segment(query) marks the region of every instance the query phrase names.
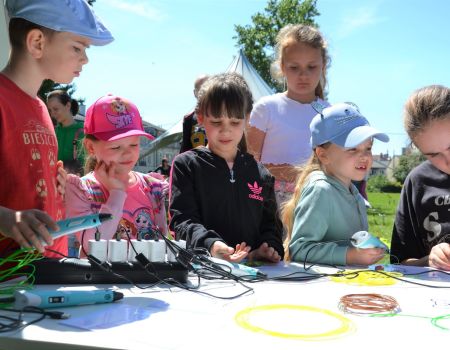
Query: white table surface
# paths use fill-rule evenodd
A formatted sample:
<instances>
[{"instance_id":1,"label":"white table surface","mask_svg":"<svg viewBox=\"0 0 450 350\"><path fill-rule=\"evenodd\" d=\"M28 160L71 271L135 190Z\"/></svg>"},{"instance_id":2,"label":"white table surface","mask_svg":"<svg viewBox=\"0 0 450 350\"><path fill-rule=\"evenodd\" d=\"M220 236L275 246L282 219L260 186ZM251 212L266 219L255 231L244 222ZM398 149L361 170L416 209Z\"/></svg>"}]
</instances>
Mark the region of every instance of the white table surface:
<instances>
[{"instance_id":1,"label":"white table surface","mask_svg":"<svg viewBox=\"0 0 450 350\"><path fill-rule=\"evenodd\" d=\"M339 283L323 278L309 282L263 282L247 284L254 288L254 293L232 300L220 300L175 288L156 288L141 290L121 285L113 287L125 294L125 299L112 303L54 309L71 313L70 322L90 322L90 330L76 328L62 324L60 320L45 319L20 331L0 334L0 349L135 349L295 349L330 349L377 348L388 349L400 344L402 349L428 348L432 344L448 344L450 331L440 329L432 325L430 318L450 314L450 290L417 286L401 282L388 286L358 286ZM276 337L251 331L239 326L235 320L235 314L251 306L282 304L310 306L328 310L346 317L354 324L354 330L337 338L324 340L309 341ZM268 311L252 319L252 321L269 329L288 333L305 334L328 331L338 325L334 319L325 315L292 310L279 311ZM373 317L344 314L338 309L339 299L344 295L354 293L376 293L388 295L397 299L402 310L400 315L389 317ZM229 296L243 292L243 287L232 281L202 281L201 290L223 296ZM271 275L292 271L296 266L263 268ZM426 283L450 287L450 278L439 274L437 279ZM450 330L450 318L439 323ZM52 286L37 286L37 288L48 288ZM433 300L437 300L439 305L433 305ZM411 315L420 317L399 316Z\"/></svg>"}]
</instances>

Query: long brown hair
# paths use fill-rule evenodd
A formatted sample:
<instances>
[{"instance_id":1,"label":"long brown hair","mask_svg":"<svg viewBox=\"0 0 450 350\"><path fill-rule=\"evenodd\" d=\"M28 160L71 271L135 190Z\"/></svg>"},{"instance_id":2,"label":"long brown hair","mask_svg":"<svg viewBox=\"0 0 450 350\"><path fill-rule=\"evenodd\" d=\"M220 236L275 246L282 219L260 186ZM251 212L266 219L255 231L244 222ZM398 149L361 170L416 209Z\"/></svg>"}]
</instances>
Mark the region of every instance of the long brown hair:
<instances>
[{"instance_id":1,"label":"long brown hair","mask_svg":"<svg viewBox=\"0 0 450 350\"><path fill-rule=\"evenodd\" d=\"M243 119L246 120L252 109L253 99L250 89L242 76L236 73L224 73L212 76L203 83L198 93L197 100L196 113L208 117L209 115L220 116L225 112L229 118ZM247 152L245 130L243 136L238 146L241 152Z\"/></svg>"},{"instance_id":2,"label":"long brown hair","mask_svg":"<svg viewBox=\"0 0 450 350\"><path fill-rule=\"evenodd\" d=\"M285 252L284 257L285 261L290 261L289 246L292 237L292 233L294 221L294 212L298 202L301 198L301 194L304 187L310 175L314 171L323 170L319 159L314 149L312 154L305 165L301 167L297 168L297 180L294 192L291 198L282 206L281 215L282 221L287 233L284 243L284 250ZM326 148L331 144L326 142L326 144L317 147L321 147Z\"/></svg>"},{"instance_id":3,"label":"long brown hair","mask_svg":"<svg viewBox=\"0 0 450 350\"><path fill-rule=\"evenodd\" d=\"M295 43L302 43L316 49L320 49L322 58L323 70L321 78L318 85L315 90L315 95L324 100L324 93L327 83L327 68L329 67L331 60L328 53L328 46L326 41L320 31L316 28L308 25L298 24L297 25L289 24L280 30L276 38L276 59L271 68L272 75L279 80L282 78L282 72L279 70L283 61L284 53L285 49L294 42Z\"/></svg>"}]
</instances>

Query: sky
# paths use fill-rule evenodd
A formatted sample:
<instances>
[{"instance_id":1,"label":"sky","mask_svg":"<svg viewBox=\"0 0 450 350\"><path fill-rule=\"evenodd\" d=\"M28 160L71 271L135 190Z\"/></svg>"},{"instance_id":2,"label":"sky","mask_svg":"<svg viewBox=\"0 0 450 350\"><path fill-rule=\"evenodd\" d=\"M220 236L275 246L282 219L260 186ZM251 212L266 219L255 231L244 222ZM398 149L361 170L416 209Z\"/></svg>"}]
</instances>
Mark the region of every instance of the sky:
<instances>
[{"instance_id":1,"label":"sky","mask_svg":"<svg viewBox=\"0 0 450 350\"><path fill-rule=\"evenodd\" d=\"M88 49L89 62L83 69L80 77L75 79L76 90L74 97L85 98L87 107L104 94L111 93L128 98L136 104L145 120L167 129L175 124L194 107L193 84L196 77L204 73L215 74L226 70L237 53L234 26L251 24L251 17L265 8L268 0L97 0L94 4L95 13L102 18L115 37L113 44L102 47L92 47ZM402 125L402 113L404 102L413 91L425 85L438 84L450 86L450 0L317 0L319 15L316 20L329 45L331 63L328 73L328 99L330 103L349 101L356 103L362 113L372 125L388 134L392 140L387 144L375 142L374 153L398 154L409 142Z\"/></svg>"}]
</instances>

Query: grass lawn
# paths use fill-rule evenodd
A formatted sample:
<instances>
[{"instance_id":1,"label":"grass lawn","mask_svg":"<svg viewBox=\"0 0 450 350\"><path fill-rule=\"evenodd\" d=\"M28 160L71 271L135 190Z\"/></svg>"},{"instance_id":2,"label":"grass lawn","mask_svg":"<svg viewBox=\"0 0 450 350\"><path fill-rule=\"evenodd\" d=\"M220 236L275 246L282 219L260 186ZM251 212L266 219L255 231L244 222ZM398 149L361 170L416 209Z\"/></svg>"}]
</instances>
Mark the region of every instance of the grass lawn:
<instances>
[{"instance_id":1,"label":"grass lawn","mask_svg":"<svg viewBox=\"0 0 450 350\"><path fill-rule=\"evenodd\" d=\"M380 237L384 242L390 246L391 235L397 206L400 197L400 193L368 193L368 199L372 206L373 207L367 210L368 216L369 232L376 236Z\"/></svg>"}]
</instances>

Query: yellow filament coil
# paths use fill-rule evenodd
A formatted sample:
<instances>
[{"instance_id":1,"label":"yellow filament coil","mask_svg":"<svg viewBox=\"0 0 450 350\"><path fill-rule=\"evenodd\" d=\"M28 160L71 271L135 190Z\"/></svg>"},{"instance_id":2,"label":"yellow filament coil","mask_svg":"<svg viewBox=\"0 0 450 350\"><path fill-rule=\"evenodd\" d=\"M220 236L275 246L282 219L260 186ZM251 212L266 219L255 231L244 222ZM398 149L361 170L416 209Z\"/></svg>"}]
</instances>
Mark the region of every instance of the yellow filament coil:
<instances>
[{"instance_id":1,"label":"yellow filament coil","mask_svg":"<svg viewBox=\"0 0 450 350\"><path fill-rule=\"evenodd\" d=\"M311 341L318 340L323 340L337 337L349 332L354 329L353 323L347 318L341 315L328 310L309 306L282 304L276 304L272 305L266 305L247 308L237 313L235 317L237 324L247 330L275 337L290 339L295 339ZM252 324L250 320L250 316L260 313L269 312L268 317L270 317L270 312L275 310L291 310L311 312L319 313L335 319L339 321L340 325L336 328L325 332L319 333L304 334L300 333L285 333L268 329Z\"/></svg>"},{"instance_id":2,"label":"yellow filament coil","mask_svg":"<svg viewBox=\"0 0 450 350\"><path fill-rule=\"evenodd\" d=\"M375 271L359 270L345 270L342 276L336 276L330 277L332 281L340 283L352 284L353 285L374 286L393 285L398 281L394 277L400 278L404 274L397 272L386 272L380 273Z\"/></svg>"}]
</instances>

